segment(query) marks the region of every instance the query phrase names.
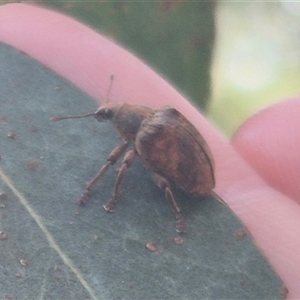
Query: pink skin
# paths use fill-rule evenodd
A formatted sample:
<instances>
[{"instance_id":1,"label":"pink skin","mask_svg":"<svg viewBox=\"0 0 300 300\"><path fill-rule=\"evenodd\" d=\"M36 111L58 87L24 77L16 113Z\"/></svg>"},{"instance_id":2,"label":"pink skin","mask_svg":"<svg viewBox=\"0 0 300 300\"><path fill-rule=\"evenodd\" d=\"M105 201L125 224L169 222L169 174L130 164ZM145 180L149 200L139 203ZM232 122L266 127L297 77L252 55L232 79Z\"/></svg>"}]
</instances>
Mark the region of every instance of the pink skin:
<instances>
[{"instance_id":1,"label":"pink skin","mask_svg":"<svg viewBox=\"0 0 300 300\"><path fill-rule=\"evenodd\" d=\"M51 11L23 4L8 4L0 7L0 40L21 50L60 74L88 93L101 103L105 98L111 72L116 76L109 101L137 103L156 108L169 103L177 108L191 120L208 141L216 160L216 178L217 184L215 191L222 197L250 231L259 247L264 253L289 290L288 299L300 298L300 229L300 200L299 183L300 163L299 146L300 140L299 127L300 104L299 100L282 102L253 117L240 128L234 139L233 146L181 95L155 72L131 54L111 41L70 18Z\"/></svg>"}]
</instances>

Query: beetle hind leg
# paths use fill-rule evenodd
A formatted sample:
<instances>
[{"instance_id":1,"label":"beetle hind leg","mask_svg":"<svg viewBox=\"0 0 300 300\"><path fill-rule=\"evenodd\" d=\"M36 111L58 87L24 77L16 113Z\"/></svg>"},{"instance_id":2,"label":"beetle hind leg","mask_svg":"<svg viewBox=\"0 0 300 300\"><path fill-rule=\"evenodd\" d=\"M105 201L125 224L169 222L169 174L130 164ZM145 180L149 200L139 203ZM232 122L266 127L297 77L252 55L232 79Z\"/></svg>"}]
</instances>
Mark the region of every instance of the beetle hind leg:
<instances>
[{"instance_id":1,"label":"beetle hind leg","mask_svg":"<svg viewBox=\"0 0 300 300\"><path fill-rule=\"evenodd\" d=\"M105 210L109 212L113 212L115 208L117 202L121 191L121 185L124 178L128 169L133 162L137 154L136 150L134 149L135 150L130 150L126 153L122 162L122 165L117 176L113 195L106 205L103 206Z\"/></svg>"},{"instance_id":2,"label":"beetle hind leg","mask_svg":"<svg viewBox=\"0 0 300 300\"><path fill-rule=\"evenodd\" d=\"M165 196L169 203L175 215L176 219L176 230L178 233L182 233L186 231L186 229L181 211L178 205L177 204L172 191L169 183L165 178L160 175L156 173L152 173L152 177L156 185L165 192Z\"/></svg>"}]
</instances>

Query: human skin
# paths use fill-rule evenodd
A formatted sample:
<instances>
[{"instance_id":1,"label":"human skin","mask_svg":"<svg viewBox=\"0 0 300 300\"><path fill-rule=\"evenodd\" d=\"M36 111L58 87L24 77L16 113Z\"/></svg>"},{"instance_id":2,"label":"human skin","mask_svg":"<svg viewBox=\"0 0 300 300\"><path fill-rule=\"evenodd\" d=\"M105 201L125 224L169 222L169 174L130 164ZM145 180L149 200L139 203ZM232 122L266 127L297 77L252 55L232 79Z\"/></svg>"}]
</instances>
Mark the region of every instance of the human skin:
<instances>
[{"instance_id":1,"label":"human skin","mask_svg":"<svg viewBox=\"0 0 300 300\"><path fill-rule=\"evenodd\" d=\"M216 186L215 191L230 207L250 231L257 244L283 281L289 292L287 299L300 299L300 206L300 193L294 188L299 182L300 168L294 168L300 164L299 147L300 140L299 135L300 121L286 116L291 110L300 112L299 100L281 102L281 107L275 106L267 109L267 113L256 116L240 128L231 144L181 95L169 84L156 73L130 53L111 41L74 20L55 12L23 4L8 4L0 7L0 40L26 53L69 80L100 102L106 97L110 74L114 73L115 81L110 96L110 101L137 103L156 108L169 104L180 110L198 129L206 139L215 157L216 171ZM279 129L279 134L269 134ZM287 153L292 159L286 161ZM285 137L283 144L281 134ZM277 122L274 126L273 119Z\"/></svg>"}]
</instances>

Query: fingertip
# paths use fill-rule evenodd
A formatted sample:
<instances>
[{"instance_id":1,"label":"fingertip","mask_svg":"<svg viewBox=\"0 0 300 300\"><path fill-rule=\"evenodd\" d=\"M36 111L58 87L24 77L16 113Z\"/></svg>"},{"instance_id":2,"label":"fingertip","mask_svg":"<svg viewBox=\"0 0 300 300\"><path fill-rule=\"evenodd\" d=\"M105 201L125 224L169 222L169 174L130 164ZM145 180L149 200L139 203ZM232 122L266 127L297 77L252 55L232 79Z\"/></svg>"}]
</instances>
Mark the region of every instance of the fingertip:
<instances>
[{"instance_id":1,"label":"fingertip","mask_svg":"<svg viewBox=\"0 0 300 300\"><path fill-rule=\"evenodd\" d=\"M300 203L300 187L298 183L300 175L300 158L299 154L300 140L300 98L294 98L285 100L269 107L257 113L244 123L237 131L232 140L232 145L240 154L256 171L269 184L274 188L282 192Z\"/></svg>"}]
</instances>

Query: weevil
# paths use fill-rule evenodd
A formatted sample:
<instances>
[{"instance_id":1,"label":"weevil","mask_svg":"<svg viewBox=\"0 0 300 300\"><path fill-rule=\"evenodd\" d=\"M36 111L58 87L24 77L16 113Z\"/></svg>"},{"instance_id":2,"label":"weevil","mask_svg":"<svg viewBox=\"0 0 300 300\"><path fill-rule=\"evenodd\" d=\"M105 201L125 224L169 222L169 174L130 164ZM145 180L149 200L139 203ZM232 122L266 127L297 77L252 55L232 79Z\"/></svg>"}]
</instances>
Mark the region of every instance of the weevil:
<instances>
[{"instance_id":1,"label":"weevil","mask_svg":"<svg viewBox=\"0 0 300 300\"><path fill-rule=\"evenodd\" d=\"M97 182L102 178L109 168L117 162L120 157L124 154L130 143L134 143L134 148L126 152L117 176L112 197L104 207L106 211L113 212L120 195L122 182L127 171L138 155L144 166L152 172L152 177L156 185L163 190L176 218L176 231L181 233L186 231L183 215L174 197L172 186L194 196L201 196L210 193L215 185L213 156L205 140L191 122L173 107L167 106L155 110L145 106L122 103L104 103L96 112L78 116L60 117L52 117L52 121L93 116L100 122L109 120L123 139L123 143L112 150L105 163L96 175L87 185L86 189L78 200L78 204L85 204Z\"/></svg>"}]
</instances>

